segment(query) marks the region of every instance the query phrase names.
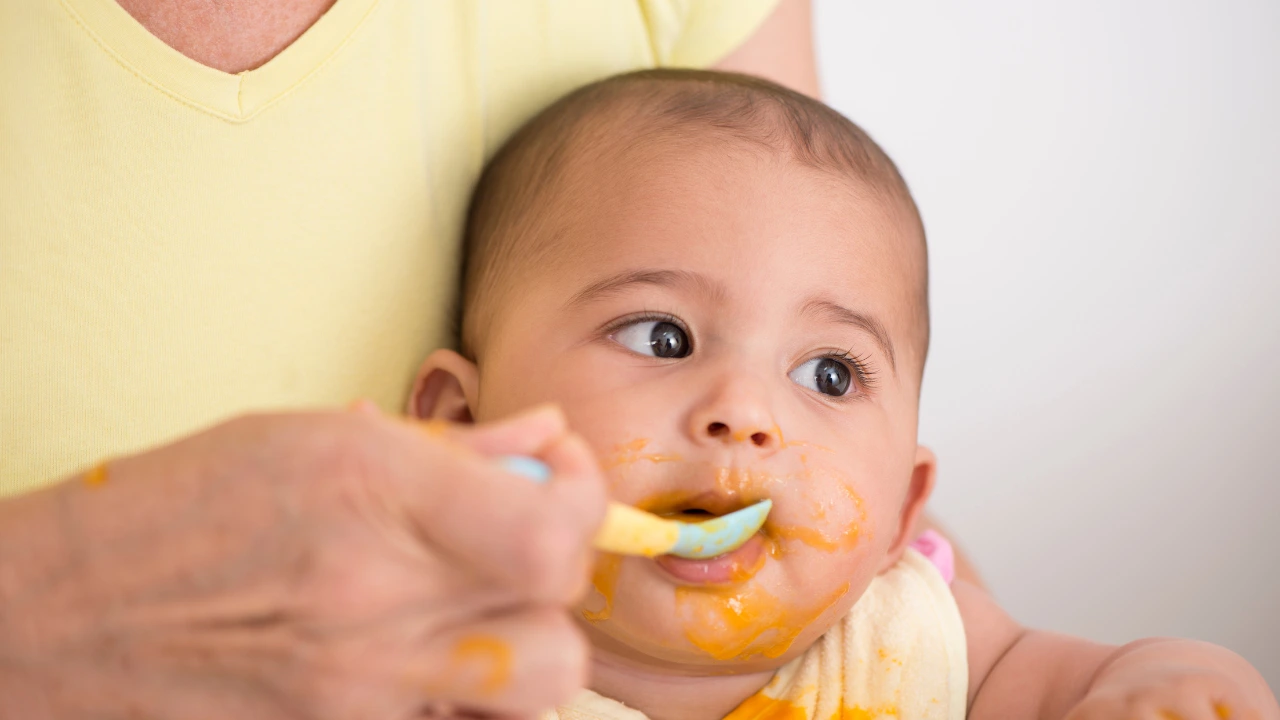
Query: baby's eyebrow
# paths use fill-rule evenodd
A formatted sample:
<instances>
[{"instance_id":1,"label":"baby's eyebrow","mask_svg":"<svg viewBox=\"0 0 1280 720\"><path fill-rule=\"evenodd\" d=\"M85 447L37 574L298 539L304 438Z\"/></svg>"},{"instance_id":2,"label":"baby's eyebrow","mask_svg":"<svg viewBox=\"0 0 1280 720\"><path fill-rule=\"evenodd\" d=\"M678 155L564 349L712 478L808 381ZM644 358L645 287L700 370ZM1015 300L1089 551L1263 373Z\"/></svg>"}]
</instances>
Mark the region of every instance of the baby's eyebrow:
<instances>
[{"instance_id":1,"label":"baby's eyebrow","mask_svg":"<svg viewBox=\"0 0 1280 720\"><path fill-rule=\"evenodd\" d=\"M680 270L646 269L621 272L593 283L579 291L564 304L566 308L580 306L596 300L614 295L631 286L638 285L650 285L687 290L704 296L715 303L723 303L726 297L725 289L719 282L695 272Z\"/></svg>"},{"instance_id":2,"label":"baby's eyebrow","mask_svg":"<svg viewBox=\"0 0 1280 720\"><path fill-rule=\"evenodd\" d=\"M815 316L825 321L848 325L859 328L871 335L880 346L887 357L891 368L896 372L894 347L890 338L883 325L875 317L852 310L827 299L817 298L807 302L801 310L801 314Z\"/></svg>"}]
</instances>

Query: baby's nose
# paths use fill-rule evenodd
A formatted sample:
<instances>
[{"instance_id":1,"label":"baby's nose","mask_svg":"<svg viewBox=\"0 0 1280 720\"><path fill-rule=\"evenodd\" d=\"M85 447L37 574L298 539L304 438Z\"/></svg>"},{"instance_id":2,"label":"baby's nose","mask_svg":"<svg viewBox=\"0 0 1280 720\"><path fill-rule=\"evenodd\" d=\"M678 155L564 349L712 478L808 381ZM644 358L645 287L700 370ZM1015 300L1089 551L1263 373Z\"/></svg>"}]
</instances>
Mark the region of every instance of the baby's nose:
<instances>
[{"instance_id":1,"label":"baby's nose","mask_svg":"<svg viewBox=\"0 0 1280 720\"><path fill-rule=\"evenodd\" d=\"M731 444L748 443L762 449L771 449L776 446L778 442L774 432L753 427L736 428L716 419L706 424L705 431L705 436L712 440Z\"/></svg>"},{"instance_id":2,"label":"baby's nose","mask_svg":"<svg viewBox=\"0 0 1280 720\"><path fill-rule=\"evenodd\" d=\"M704 386L703 392L697 396L688 419L687 432L695 442L702 445L771 454L781 447L781 437L775 422L769 390L766 384L759 379L743 373L727 373L717 377L716 381Z\"/></svg>"}]
</instances>

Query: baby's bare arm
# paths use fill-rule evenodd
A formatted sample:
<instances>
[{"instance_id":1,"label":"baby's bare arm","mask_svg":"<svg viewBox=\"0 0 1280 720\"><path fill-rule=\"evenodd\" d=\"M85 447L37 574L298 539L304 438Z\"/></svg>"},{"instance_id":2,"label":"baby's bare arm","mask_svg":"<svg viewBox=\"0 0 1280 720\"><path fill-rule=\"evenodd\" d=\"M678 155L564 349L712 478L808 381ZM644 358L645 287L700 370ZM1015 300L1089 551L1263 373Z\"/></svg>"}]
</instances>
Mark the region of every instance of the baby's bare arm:
<instances>
[{"instance_id":1,"label":"baby's bare arm","mask_svg":"<svg viewBox=\"0 0 1280 720\"><path fill-rule=\"evenodd\" d=\"M972 720L1056 719L1085 720L1217 720L1228 717L1243 720L1280 720L1280 708L1259 673L1240 657L1218 646L1184 640L1150 639L1117 647L1019 626L982 590L960 579L952 588L965 623L970 667L969 716Z\"/></svg>"}]
</instances>

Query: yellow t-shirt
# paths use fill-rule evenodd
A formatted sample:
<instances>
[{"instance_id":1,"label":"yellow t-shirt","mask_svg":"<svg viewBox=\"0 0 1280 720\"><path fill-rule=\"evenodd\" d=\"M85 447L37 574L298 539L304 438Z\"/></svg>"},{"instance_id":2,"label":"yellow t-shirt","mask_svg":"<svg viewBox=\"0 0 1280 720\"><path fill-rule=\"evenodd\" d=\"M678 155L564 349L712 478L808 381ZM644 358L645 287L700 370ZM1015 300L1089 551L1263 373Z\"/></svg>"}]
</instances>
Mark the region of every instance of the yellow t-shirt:
<instances>
[{"instance_id":1,"label":"yellow t-shirt","mask_svg":"<svg viewBox=\"0 0 1280 720\"><path fill-rule=\"evenodd\" d=\"M399 409L414 369L430 350L446 342L462 218L470 188L487 156L531 114L575 86L618 72L658 65L706 67L749 38L777 0L340 0L294 44L259 69L232 75L197 64L153 37L113 0L0 0L0 446L0 496L47 484L106 456L137 451L246 410L334 405L369 396L388 409Z\"/></svg>"}]
</instances>

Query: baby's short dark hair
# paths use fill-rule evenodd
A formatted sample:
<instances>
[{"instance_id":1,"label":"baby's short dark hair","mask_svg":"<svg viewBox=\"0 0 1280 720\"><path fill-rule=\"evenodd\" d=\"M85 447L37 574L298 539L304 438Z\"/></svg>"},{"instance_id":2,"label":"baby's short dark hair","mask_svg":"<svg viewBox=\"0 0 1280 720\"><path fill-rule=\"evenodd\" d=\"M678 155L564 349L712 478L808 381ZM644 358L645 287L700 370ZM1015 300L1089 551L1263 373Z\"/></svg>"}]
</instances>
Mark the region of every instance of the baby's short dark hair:
<instances>
[{"instance_id":1,"label":"baby's short dark hair","mask_svg":"<svg viewBox=\"0 0 1280 720\"><path fill-rule=\"evenodd\" d=\"M585 155L595 161L604 161L603 151L612 144L634 144L675 137L700 142L721 141L768 153L784 153L790 160L855 181L862 191L898 210L918 238L917 291L918 351L922 370L929 334L927 264L922 223L909 190L892 160L862 129L822 102L761 78L739 74L697 70L651 69L618 75L586 85L555 102L523 126L499 150L482 173L472 198L466 225L458 343L462 352L475 359L498 297L519 262L536 262L555 234L536 218L555 202L556 188L563 187L573 166L568 160Z\"/></svg>"}]
</instances>

